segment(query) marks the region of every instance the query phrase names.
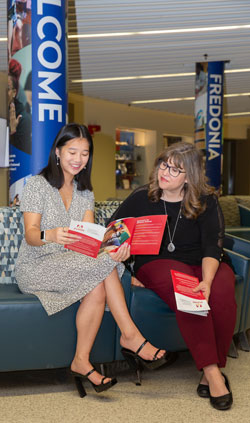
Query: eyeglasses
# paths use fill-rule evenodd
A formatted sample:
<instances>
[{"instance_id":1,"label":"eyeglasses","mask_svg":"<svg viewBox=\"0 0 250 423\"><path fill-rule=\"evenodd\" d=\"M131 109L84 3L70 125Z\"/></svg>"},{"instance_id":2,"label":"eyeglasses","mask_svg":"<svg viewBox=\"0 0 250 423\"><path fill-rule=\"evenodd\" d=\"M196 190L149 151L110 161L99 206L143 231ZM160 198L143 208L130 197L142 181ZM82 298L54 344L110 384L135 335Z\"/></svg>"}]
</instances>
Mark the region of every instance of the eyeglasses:
<instances>
[{"instance_id":1,"label":"eyeglasses","mask_svg":"<svg viewBox=\"0 0 250 423\"><path fill-rule=\"evenodd\" d=\"M179 173L187 173L184 171L182 171L176 167L170 166L169 166L167 162L162 161L161 163L160 161L159 167L161 170L165 170L168 169L169 173L172 177L177 177L181 174Z\"/></svg>"}]
</instances>

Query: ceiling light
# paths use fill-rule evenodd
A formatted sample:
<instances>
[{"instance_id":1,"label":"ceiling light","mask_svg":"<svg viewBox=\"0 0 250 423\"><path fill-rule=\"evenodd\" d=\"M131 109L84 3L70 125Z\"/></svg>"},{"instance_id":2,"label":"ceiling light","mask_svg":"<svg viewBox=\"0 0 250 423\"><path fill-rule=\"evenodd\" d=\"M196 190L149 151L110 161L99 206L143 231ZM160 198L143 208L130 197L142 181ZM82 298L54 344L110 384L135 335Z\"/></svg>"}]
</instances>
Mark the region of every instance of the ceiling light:
<instances>
[{"instance_id":1,"label":"ceiling light","mask_svg":"<svg viewBox=\"0 0 250 423\"><path fill-rule=\"evenodd\" d=\"M231 97L246 96L250 96L250 93L236 93L234 94L225 94L224 97Z\"/></svg>"},{"instance_id":2,"label":"ceiling light","mask_svg":"<svg viewBox=\"0 0 250 423\"><path fill-rule=\"evenodd\" d=\"M239 112L237 113L229 113L224 115L225 117L236 116L250 115L250 112Z\"/></svg>"},{"instance_id":3,"label":"ceiling light","mask_svg":"<svg viewBox=\"0 0 250 423\"><path fill-rule=\"evenodd\" d=\"M181 98L173 98L161 99L145 100L131 101L130 105L131 104L139 104L152 103L169 102L184 101L195 100L195 97L183 97ZM226 94L223 96L227 98L230 97L249 96L250 96L250 93L234 93L232 94Z\"/></svg>"},{"instance_id":4,"label":"ceiling light","mask_svg":"<svg viewBox=\"0 0 250 423\"><path fill-rule=\"evenodd\" d=\"M162 78L178 77L183 76L194 76L196 72L190 72L188 73L183 73L167 74L143 75L137 76L119 77L101 78L97 78L72 80L71 82L74 83L85 82L83 83L98 82L108 82L112 81L129 80L147 79Z\"/></svg>"},{"instance_id":5,"label":"ceiling light","mask_svg":"<svg viewBox=\"0 0 250 423\"><path fill-rule=\"evenodd\" d=\"M78 34L74 34L68 35L68 39L91 38L116 37L146 35L162 35L166 34L187 33L201 32L214 31L225 31L243 29L250 29L250 25L232 25L228 26L203 27L189 28L171 29L163 30L141 31L120 32L102 33Z\"/></svg>"},{"instance_id":6,"label":"ceiling light","mask_svg":"<svg viewBox=\"0 0 250 423\"><path fill-rule=\"evenodd\" d=\"M194 97L185 97L181 98L175 98L161 99L147 100L135 101L131 101L130 105L131 104L135 104L152 103L168 102L183 101L189 100L193 100L196 98Z\"/></svg>"},{"instance_id":7,"label":"ceiling light","mask_svg":"<svg viewBox=\"0 0 250 423\"><path fill-rule=\"evenodd\" d=\"M5 38L6 37L1 37L0 40L0 42L7 42L7 37Z\"/></svg>"},{"instance_id":8,"label":"ceiling light","mask_svg":"<svg viewBox=\"0 0 250 423\"><path fill-rule=\"evenodd\" d=\"M188 72L184 73L180 73L158 74L150 75L128 76L115 77L103 78L99 78L81 79L77 79L70 81L73 83L87 83L104 82L133 80L146 79L168 78L177 77L195 76L195 72ZM235 69L225 70L225 73L235 73L250 72L250 68L245 68L243 69Z\"/></svg>"},{"instance_id":9,"label":"ceiling light","mask_svg":"<svg viewBox=\"0 0 250 423\"><path fill-rule=\"evenodd\" d=\"M243 69L235 69L225 70L224 73L231 73L246 72L250 72L250 68L247 68Z\"/></svg>"}]
</instances>

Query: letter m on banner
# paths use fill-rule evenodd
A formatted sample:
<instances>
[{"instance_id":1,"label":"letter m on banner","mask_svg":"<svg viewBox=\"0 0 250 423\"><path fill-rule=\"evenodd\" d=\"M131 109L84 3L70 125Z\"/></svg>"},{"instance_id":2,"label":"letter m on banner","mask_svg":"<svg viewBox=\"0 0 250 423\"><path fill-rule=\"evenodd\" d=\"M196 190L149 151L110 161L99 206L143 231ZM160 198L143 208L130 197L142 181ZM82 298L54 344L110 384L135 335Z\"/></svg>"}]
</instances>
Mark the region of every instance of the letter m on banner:
<instances>
[{"instance_id":1,"label":"letter m on banner","mask_svg":"<svg viewBox=\"0 0 250 423\"><path fill-rule=\"evenodd\" d=\"M223 95L224 73L224 61L210 62L196 63L195 102L195 142L198 148L204 149L206 160L206 174L209 180L209 184L219 189L221 184L223 141Z\"/></svg>"}]
</instances>

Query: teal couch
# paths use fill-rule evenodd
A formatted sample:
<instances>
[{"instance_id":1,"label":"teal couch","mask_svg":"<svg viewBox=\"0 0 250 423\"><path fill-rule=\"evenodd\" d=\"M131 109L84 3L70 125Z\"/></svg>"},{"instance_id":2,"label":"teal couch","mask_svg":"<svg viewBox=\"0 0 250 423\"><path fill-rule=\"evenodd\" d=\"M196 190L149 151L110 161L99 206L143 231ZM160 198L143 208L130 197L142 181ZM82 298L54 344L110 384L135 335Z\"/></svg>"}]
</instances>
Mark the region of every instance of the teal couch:
<instances>
[{"instance_id":1,"label":"teal couch","mask_svg":"<svg viewBox=\"0 0 250 423\"><path fill-rule=\"evenodd\" d=\"M69 366L74 354L76 341L75 318L79 303L74 304L63 311L49 317L44 310L39 301L34 295L22 294L19 290L15 280L14 273L15 262L20 244L23 236L23 229L22 215L18 207L0 207L0 250L1 254L0 271L0 338L1 342L0 355L0 372L23 370L62 368ZM157 346L173 351L179 351L187 349L177 326L175 315L163 301L155 294L149 290L137 287L131 287L130 273L126 270L122 278L122 282L128 307L133 319L144 335ZM103 320L91 353L91 362L96 363L110 363L123 359L120 349L119 340L120 332L110 312L106 309ZM234 252L229 251L237 274L236 292L238 307L237 325L235 331L237 333L241 332L244 319L243 313L245 309L244 296L249 288L249 260ZM95 203L95 216L96 222L104 225L121 202L115 201ZM237 356L237 352L232 343L231 355Z\"/></svg>"}]
</instances>

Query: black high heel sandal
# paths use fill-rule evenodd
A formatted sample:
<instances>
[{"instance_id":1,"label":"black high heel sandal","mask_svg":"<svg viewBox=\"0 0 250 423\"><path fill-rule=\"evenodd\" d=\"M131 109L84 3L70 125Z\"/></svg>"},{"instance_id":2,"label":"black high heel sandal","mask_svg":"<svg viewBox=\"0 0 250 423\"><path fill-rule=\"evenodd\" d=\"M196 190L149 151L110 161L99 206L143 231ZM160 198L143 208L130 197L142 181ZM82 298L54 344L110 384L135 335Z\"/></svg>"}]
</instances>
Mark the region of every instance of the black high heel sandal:
<instances>
[{"instance_id":1,"label":"black high heel sandal","mask_svg":"<svg viewBox=\"0 0 250 423\"><path fill-rule=\"evenodd\" d=\"M161 349L158 349L155 354L153 360L146 360L141 357L138 355L139 353L146 344L149 341L145 339L145 340L141 345L136 352L133 352L133 351L126 348L122 348L121 351L124 357L128 363L131 369L136 371L138 381L137 381L136 385L141 385L141 377L140 372L144 367L151 370L154 370L167 363L168 362L171 355L171 353L166 352L161 358L157 358L157 355Z\"/></svg>"},{"instance_id":2,"label":"black high heel sandal","mask_svg":"<svg viewBox=\"0 0 250 423\"><path fill-rule=\"evenodd\" d=\"M229 381L227 377L223 372L222 374L225 380L225 385L229 392L229 393L218 397L214 397L210 395L210 402L212 406L218 410L226 410L230 408L233 402L233 398L232 393L230 386Z\"/></svg>"},{"instance_id":3,"label":"black high heel sandal","mask_svg":"<svg viewBox=\"0 0 250 423\"><path fill-rule=\"evenodd\" d=\"M84 380L88 380L91 384L96 392L99 393L105 391L109 389L117 383L117 382L116 378L112 378L109 382L105 383L104 382L104 381L107 377L104 376L102 379L101 384L96 385L88 378L92 373L96 371L94 368L91 370L85 375L72 371L70 371L71 375L75 376L74 377L76 386L79 394L81 398L85 397L87 394L84 388L82 381Z\"/></svg>"}]
</instances>

